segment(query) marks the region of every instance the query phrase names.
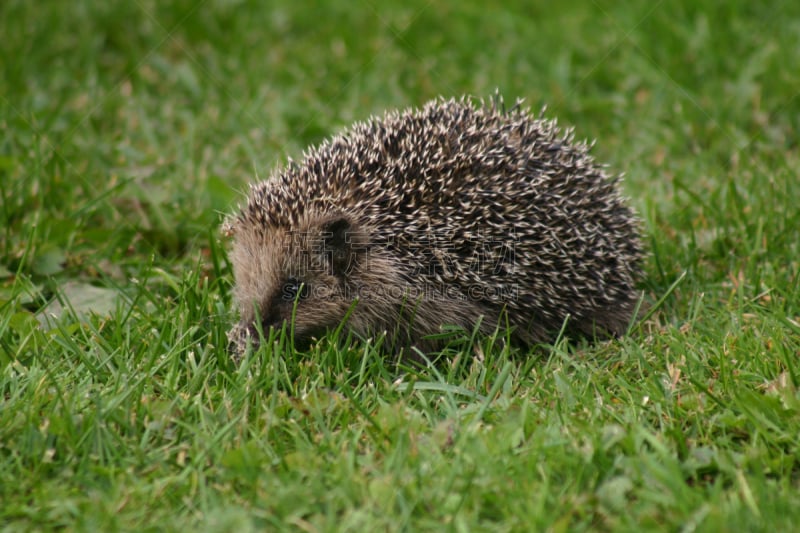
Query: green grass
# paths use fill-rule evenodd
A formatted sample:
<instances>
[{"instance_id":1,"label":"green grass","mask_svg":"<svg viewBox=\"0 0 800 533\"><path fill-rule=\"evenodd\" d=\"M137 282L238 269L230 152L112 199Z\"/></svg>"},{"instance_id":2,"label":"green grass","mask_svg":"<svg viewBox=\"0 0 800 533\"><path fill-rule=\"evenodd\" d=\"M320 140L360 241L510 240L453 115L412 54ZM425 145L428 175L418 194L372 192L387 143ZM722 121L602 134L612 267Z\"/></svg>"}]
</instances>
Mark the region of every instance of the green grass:
<instances>
[{"instance_id":1,"label":"green grass","mask_svg":"<svg viewBox=\"0 0 800 533\"><path fill-rule=\"evenodd\" d=\"M503 10L474 2L344 2L154 1L6 0L0 4L0 525L0 531L70 530L527 531L624 530L789 531L800 521L800 87L800 3L751 1L507 2ZM234 367L225 352L232 280L219 220L241 200L247 184L351 122L388 108L418 105L440 94L490 96L496 87L511 101L519 97L597 142L595 155L626 175L624 190L642 216L649 251L643 288L654 312L625 339L592 346L562 342L528 358L489 338L465 339L447 351L448 363L401 372L367 345L342 350L330 341L299 355L280 342Z\"/></svg>"}]
</instances>

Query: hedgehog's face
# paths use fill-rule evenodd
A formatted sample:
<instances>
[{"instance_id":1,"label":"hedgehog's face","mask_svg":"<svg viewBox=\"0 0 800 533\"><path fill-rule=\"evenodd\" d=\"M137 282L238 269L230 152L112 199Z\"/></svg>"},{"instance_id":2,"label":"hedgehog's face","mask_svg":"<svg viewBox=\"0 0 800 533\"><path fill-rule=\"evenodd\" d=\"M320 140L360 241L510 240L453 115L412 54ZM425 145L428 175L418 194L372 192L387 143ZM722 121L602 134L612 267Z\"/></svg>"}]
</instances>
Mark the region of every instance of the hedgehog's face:
<instances>
[{"instance_id":1,"label":"hedgehog's face","mask_svg":"<svg viewBox=\"0 0 800 533\"><path fill-rule=\"evenodd\" d=\"M231 333L233 347L241 352L249 337L255 345L259 339L258 328L259 323L265 336L269 335L270 328L280 329L284 324L293 324L295 342L302 346L325 333L326 329L337 327L346 316L356 297L348 280L353 272L358 269L364 251L361 245L365 240L350 218L338 213L309 217L294 230L268 228L266 232L248 231L243 228L236 228L234 245L231 253L236 281L235 295L239 305L240 322Z\"/></svg>"}]
</instances>

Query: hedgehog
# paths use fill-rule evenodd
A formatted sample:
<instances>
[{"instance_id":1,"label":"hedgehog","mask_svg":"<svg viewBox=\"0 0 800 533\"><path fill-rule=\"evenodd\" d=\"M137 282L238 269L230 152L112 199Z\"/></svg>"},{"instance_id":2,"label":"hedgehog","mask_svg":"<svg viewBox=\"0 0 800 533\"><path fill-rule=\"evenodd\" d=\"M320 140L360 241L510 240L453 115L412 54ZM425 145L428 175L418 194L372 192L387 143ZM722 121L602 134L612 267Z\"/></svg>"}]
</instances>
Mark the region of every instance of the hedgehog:
<instances>
[{"instance_id":1,"label":"hedgehog","mask_svg":"<svg viewBox=\"0 0 800 533\"><path fill-rule=\"evenodd\" d=\"M395 111L357 123L273 173L267 180L251 186L248 203L226 221L225 232L233 238L230 254L240 321L229 331L230 350L236 358L271 330L288 324L298 346L308 346L334 328L344 328L355 338L382 340L385 350L411 358L442 348L443 327L492 334L500 329L512 343L525 347L552 342L559 333L597 339L622 335L633 319L639 300L636 289L643 254L637 217L618 191L619 175L612 176L589 154L593 143L575 142L573 129L561 130L555 120L533 115L519 101L508 109L497 95L487 102L467 98L434 100L420 108Z\"/></svg>"}]
</instances>

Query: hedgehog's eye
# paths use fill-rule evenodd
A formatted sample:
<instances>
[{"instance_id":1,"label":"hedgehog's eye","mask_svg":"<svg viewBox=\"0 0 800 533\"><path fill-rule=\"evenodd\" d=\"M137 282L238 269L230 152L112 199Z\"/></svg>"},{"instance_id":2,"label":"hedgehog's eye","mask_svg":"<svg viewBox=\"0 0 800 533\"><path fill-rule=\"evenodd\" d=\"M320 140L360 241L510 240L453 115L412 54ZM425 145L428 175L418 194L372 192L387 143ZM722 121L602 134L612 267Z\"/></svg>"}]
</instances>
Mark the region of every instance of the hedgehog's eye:
<instances>
[{"instance_id":1,"label":"hedgehog's eye","mask_svg":"<svg viewBox=\"0 0 800 533\"><path fill-rule=\"evenodd\" d=\"M282 288L281 297L282 300L290 302L299 299L305 299L308 295L309 292L307 284L292 276L287 279Z\"/></svg>"}]
</instances>

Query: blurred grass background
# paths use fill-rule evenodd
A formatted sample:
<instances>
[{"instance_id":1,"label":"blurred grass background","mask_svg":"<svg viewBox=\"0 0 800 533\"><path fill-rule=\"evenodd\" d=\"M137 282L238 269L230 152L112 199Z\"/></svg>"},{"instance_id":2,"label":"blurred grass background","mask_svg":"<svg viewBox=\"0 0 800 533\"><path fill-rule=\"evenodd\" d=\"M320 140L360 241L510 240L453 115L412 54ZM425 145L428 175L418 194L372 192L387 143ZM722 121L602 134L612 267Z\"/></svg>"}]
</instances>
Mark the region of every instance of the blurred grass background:
<instances>
[{"instance_id":1,"label":"blurred grass background","mask_svg":"<svg viewBox=\"0 0 800 533\"><path fill-rule=\"evenodd\" d=\"M7 529L349 529L622 529L789 530L797 517L800 428L797 361L800 347L798 131L800 127L800 4L793 2L522 2L404 2L108 1L6 0L0 6L0 520ZM249 368L235 369L225 360L224 333L230 320L230 275L218 231L220 218L242 200L248 184L348 124L389 108L417 106L438 95L489 97L496 89L576 128L578 138L598 139L594 155L625 175L624 190L642 216L650 253L643 288L652 303L678 283L654 316L629 339L597 347L558 345L547 358L512 357L496 346L484 362L470 362L471 344L453 368L408 374L402 387L376 354L347 354L325 345L308 355L261 353ZM46 312L65 308L64 316L50 321Z\"/></svg>"}]
</instances>

